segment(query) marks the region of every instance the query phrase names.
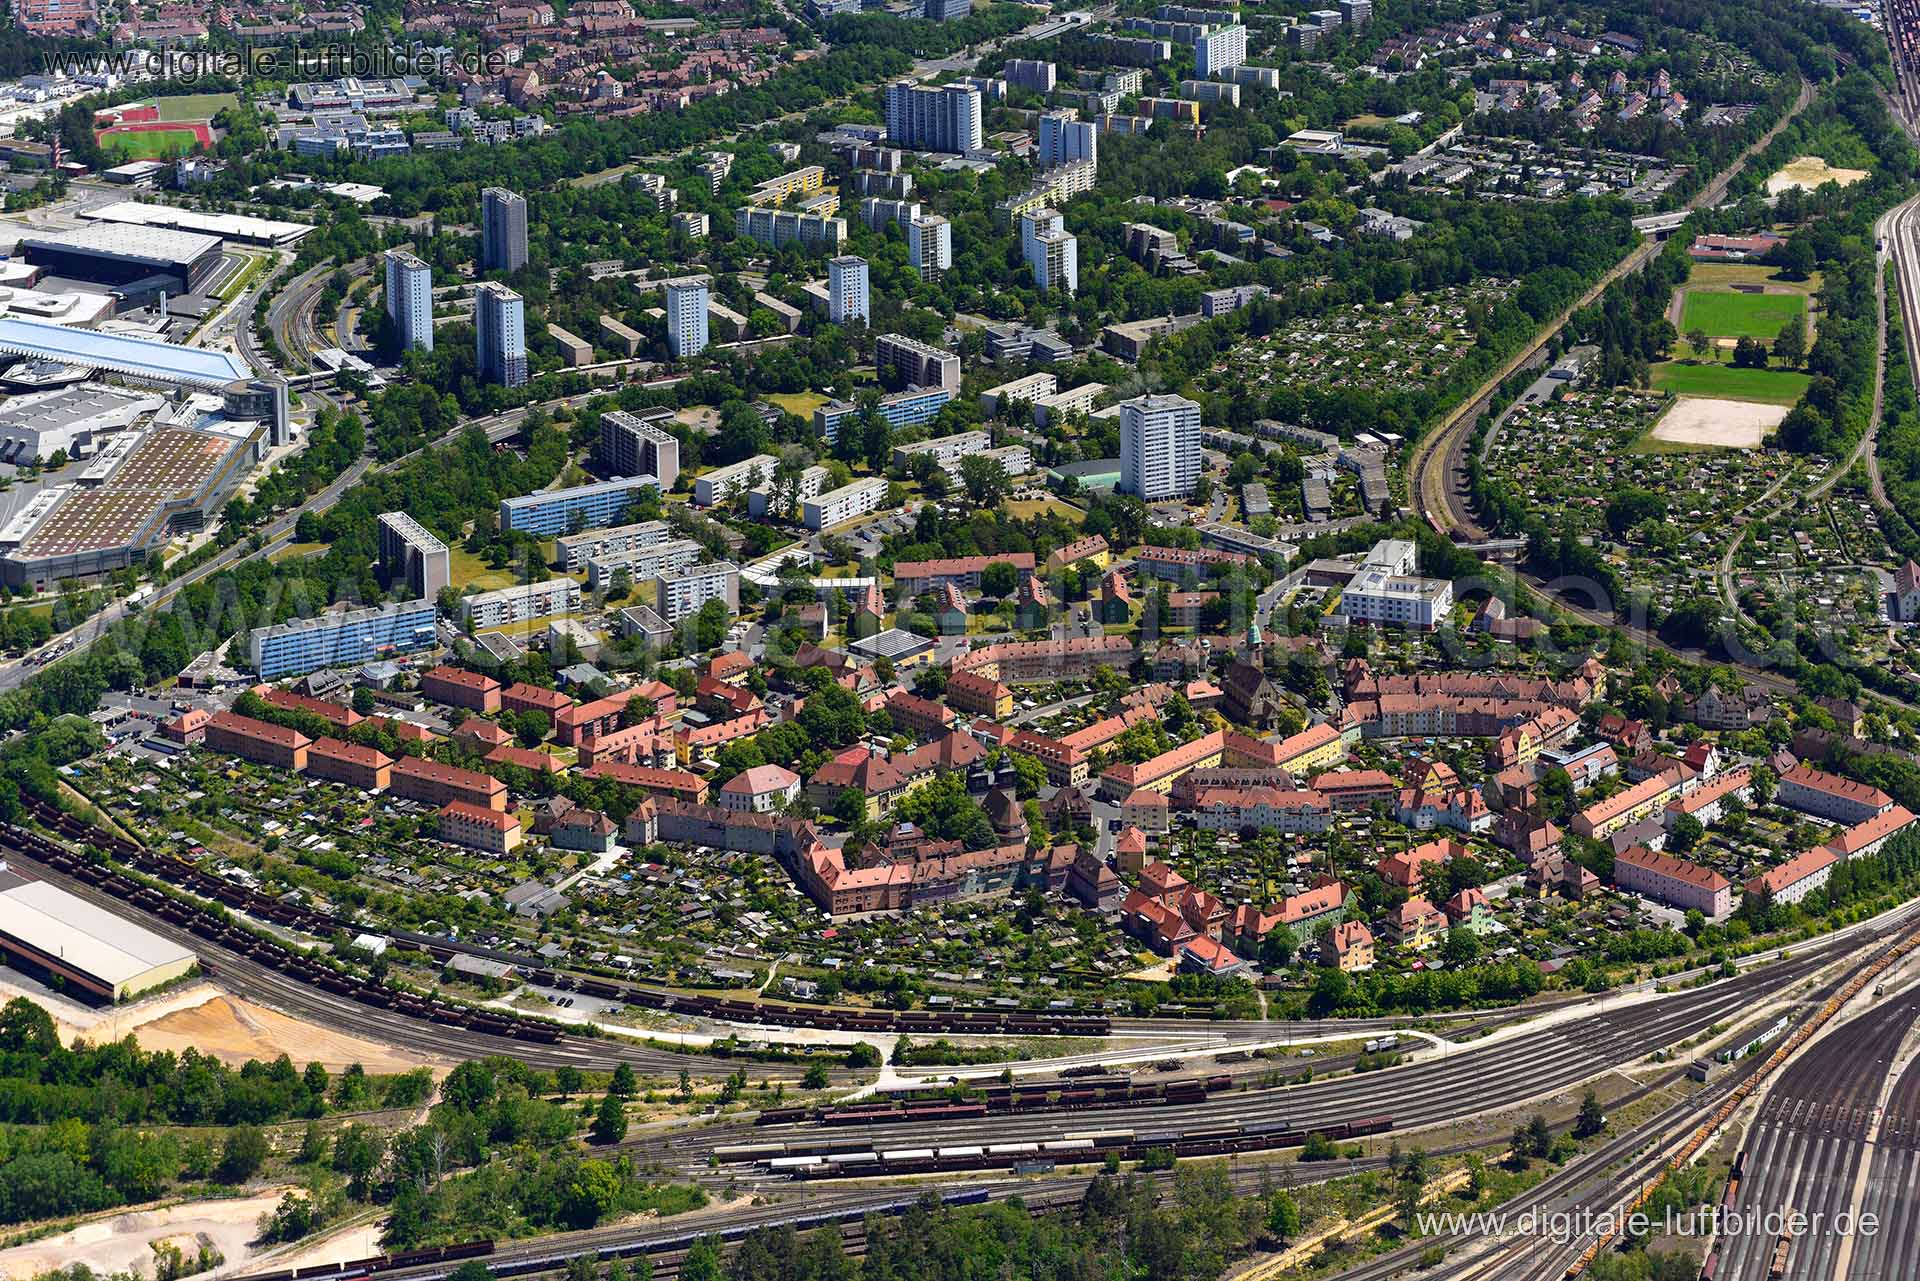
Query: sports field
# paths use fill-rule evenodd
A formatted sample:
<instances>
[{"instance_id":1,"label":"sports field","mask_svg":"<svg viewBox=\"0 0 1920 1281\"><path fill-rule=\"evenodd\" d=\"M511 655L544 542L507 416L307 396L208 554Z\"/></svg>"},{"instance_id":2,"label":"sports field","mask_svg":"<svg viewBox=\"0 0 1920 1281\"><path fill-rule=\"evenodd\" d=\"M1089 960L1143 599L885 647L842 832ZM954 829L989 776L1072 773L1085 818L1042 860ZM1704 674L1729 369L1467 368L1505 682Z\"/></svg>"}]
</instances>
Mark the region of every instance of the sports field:
<instances>
[{"instance_id":1,"label":"sports field","mask_svg":"<svg viewBox=\"0 0 1920 1281\"><path fill-rule=\"evenodd\" d=\"M1670 361L1652 365L1651 378L1653 390L1681 395L1778 405L1792 405L1800 399L1810 381L1806 374L1788 371L1737 368L1712 364L1695 364Z\"/></svg>"},{"instance_id":2,"label":"sports field","mask_svg":"<svg viewBox=\"0 0 1920 1281\"><path fill-rule=\"evenodd\" d=\"M209 120L224 109L238 105L237 95L230 93L206 93L185 95L156 99L153 104L158 108L160 120L166 122L200 122Z\"/></svg>"},{"instance_id":3,"label":"sports field","mask_svg":"<svg viewBox=\"0 0 1920 1281\"><path fill-rule=\"evenodd\" d=\"M1798 293L1776 293L1758 294L1704 291L1690 288L1686 295L1680 330L1682 334L1698 329L1712 337L1725 338L1749 337L1771 339L1791 320L1805 314L1806 299Z\"/></svg>"},{"instance_id":4,"label":"sports field","mask_svg":"<svg viewBox=\"0 0 1920 1281\"><path fill-rule=\"evenodd\" d=\"M98 141L103 150L124 160L165 159L191 153L197 146L211 146L211 132L205 124L170 124L152 123L116 126L98 134Z\"/></svg>"}]
</instances>

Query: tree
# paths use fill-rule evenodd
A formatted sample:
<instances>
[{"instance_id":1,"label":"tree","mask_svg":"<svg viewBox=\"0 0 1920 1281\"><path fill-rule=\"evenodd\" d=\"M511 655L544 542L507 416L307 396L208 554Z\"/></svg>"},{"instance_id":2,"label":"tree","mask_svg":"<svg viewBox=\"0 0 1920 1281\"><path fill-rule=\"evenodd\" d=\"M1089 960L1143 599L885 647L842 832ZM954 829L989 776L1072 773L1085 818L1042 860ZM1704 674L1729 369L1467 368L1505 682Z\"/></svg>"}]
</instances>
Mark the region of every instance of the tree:
<instances>
[{"instance_id":1,"label":"tree","mask_svg":"<svg viewBox=\"0 0 1920 1281\"><path fill-rule=\"evenodd\" d=\"M1593 1090L1588 1090L1584 1094L1574 1127L1575 1136L1583 1138L1591 1137L1598 1134L1604 1129L1606 1122L1605 1114Z\"/></svg>"},{"instance_id":2,"label":"tree","mask_svg":"<svg viewBox=\"0 0 1920 1281\"><path fill-rule=\"evenodd\" d=\"M1766 346L1750 336L1741 336L1736 343L1732 362L1738 368L1765 368L1768 360L1768 350Z\"/></svg>"},{"instance_id":3,"label":"tree","mask_svg":"<svg viewBox=\"0 0 1920 1281\"><path fill-rule=\"evenodd\" d=\"M980 576L982 594L994 597L1006 597L1014 592L1017 582L1017 571L1010 562L996 560L988 563L983 569Z\"/></svg>"},{"instance_id":4,"label":"tree","mask_svg":"<svg viewBox=\"0 0 1920 1281\"><path fill-rule=\"evenodd\" d=\"M624 1139L628 1128L628 1122L624 1106L620 1099L612 1094L607 1094L601 1101L592 1124L590 1133L594 1142L603 1145L616 1143Z\"/></svg>"},{"instance_id":5,"label":"tree","mask_svg":"<svg viewBox=\"0 0 1920 1281\"><path fill-rule=\"evenodd\" d=\"M623 1062L617 1065L611 1077L608 1089L610 1095L623 1099L632 1098L637 1092L637 1080L630 1064Z\"/></svg>"},{"instance_id":6,"label":"tree","mask_svg":"<svg viewBox=\"0 0 1920 1281\"><path fill-rule=\"evenodd\" d=\"M1705 828L1698 818L1690 814L1682 814L1675 821L1668 835L1668 847L1674 854L1684 854L1694 849L1705 834Z\"/></svg>"},{"instance_id":7,"label":"tree","mask_svg":"<svg viewBox=\"0 0 1920 1281\"><path fill-rule=\"evenodd\" d=\"M556 1088L563 1098L572 1096L583 1088L583 1076L580 1069L570 1064L564 1064L556 1070L555 1079Z\"/></svg>"},{"instance_id":8,"label":"tree","mask_svg":"<svg viewBox=\"0 0 1920 1281\"><path fill-rule=\"evenodd\" d=\"M1456 967L1468 965L1478 957L1480 949L1479 938L1471 929L1455 926L1448 931L1442 947L1442 956L1449 966Z\"/></svg>"},{"instance_id":9,"label":"tree","mask_svg":"<svg viewBox=\"0 0 1920 1281\"><path fill-rule=\"evenodd\" d=\"M517 714L515 724L515 736L522 746L530 749L535 747L545 739L552 727L549 715L537 709L525 709Z\"/></svg>"},{"instance_id":10,"label":"tree","mask_svg":"<svg viewBox=\"0 0 1920 1281\"><path fill-rule=\"evenodd\" d=\"M1708 354L1710 338L1705 330L1696 326L1688 331L1686 335L1686 340L1695 359L1704 358Z\"/></svg>"},{"instance_id":11,"label":"tree","mask_svg":"<svg viewBox=\"0 0 1920 1281\"><path fill-rule=\"evenodd\" d=\"M1270 1201L1267 1223L1269 1233L1280 1242L1285 1243L1298 1235L1301 1227L1301 1215L1297 1204L1289 1193L1283 1190L1274 1193Z\"/></svg>"},{"instance_id":12,"label":"tree","mask_svg":"<svg viewBox=\"0 0 1920 1281\"><path fill-rule=\"evenodd\" d=\"M1797 367L1804 361L1807 351L1807 327L1805 318L1803 314L1795 317L1782 327L1774 340L1772 347L1773 355L1787 365Z\"/></svg>"},{"instance_id":13,"label":"tree","mask_svg":"<svg viewBox=\"0 0 1920 1281\"><path fill-rule=\"evenodd\" d=\"M830 1082L830 1072L826 1064L822 1062L816 1062L810 1065L803 1076L802 1083L803 1088L810 1090L821 1090L827 1088Z\"/></svg>"},{"instance_id":14,"label":"tree","mask_svg":"<svg viewBox=\"0 0 1920 1281\"><path fill-rule=\"evenodd\" d=\"M366 716L373 714L377 705L372 689L367 686L359 686L354 692L352 699L352 709L357 715Z\"/></svg>"},{"instance_id":15,"label":"tree","mask_svg":"<svg viewBox=\"0 0 1920 1281\"><path fill-rule=\"evenodd\" d=\"M222 1182L232 1184L242 1183L257 1173L269 1153L269 1145L263 1132L255 1126L242 1126L229 1131L223 1146L221 1158L215 1176Z\"/></svg>"},{"instance_id":16,"label":"tree","mask_svg":"<svg viewBox=\"0 0 1920 1281\"><path fill-rule=\"evenodd\" d=\"M995 508L1010 494L1010 485L1004 466L999 460L979 454L972 454L962 457L960 464L960 476L969 500L978 507L985 509Z\"/></svg>"}]
</instances>

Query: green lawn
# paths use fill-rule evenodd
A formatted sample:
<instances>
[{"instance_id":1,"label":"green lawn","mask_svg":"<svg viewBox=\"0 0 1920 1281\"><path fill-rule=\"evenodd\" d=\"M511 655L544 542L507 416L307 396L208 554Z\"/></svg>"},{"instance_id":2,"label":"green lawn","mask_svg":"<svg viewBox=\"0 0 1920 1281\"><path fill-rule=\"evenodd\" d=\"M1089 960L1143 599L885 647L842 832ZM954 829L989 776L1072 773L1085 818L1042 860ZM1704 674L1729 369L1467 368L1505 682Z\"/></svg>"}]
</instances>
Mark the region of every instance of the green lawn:
<instances>
[{"instance_id":1,"label":"green lawn","mask_svg":"<svg viewBox=\"0 0 1920 1281\"><path fill-rule=\"evenodd\" d=\"M1792 405L1800 399L1810 381L1809 375L1792 371L1736 368L1724 365L1701 365L1664 361L1651 367L1652 385L1655 390L1682 395L1784 405Z\"/></svg>"},{"instance_id":2,"label":"green lawn","mask_svg":"<svg viewBox=\"0 0 1920 1281\"><path fill-rule=\"evenodd\" d=\"M154 99L154 105L158 108L160 120L170 122L193 121L209 121L221 110L238 105L237 95L230 93L206 93Z\"/></svg>"},{"instance_id":3,"label":"green lawn","mask_svg":"<svg viewBox=\"0 0 1920 1281\"><path fill-rule=\"evenodd\" d=\"M102 149L116 158L127 161L149 159L165 160L192 152L198 144L198 138L190 128L173 130L148 130L139 132L108 134L99 141Z\"/></svg>"},{"instance_id":4,"label":"green lawn","mask_svg":"<svg viewBox=\"0 0 1920 1281\"><path fill-rule=\"evenodd\" d=\"M1772 339L1788 322L1805 314L1806 299L1800 294L1754 294L1689 290L1686 296L1680 328L1682 335L1698 328L1711 337L1734 338L1746 337Z\"/></svg>"},{"instance_id":5,"label":"green lawn","mask_svg":"<svg viewBox=\"0 0 1920 1281\"><path fill-rule=\"evenodd\" d=\"M518 581L512 569L493 570L489 568L484 560L455 545L450 548L451 585L458 589L474 586L483 592L512 585Z\"/></svg>"},{"instance_id":6,"label":"green lawn","mask_svg":"<svg viewBox=\"0 0 1920 1281\"><path fill-rule=\"evenodd\" d=\"M806 392L804 393L772 393L764 396L768 402L787 412L799 417L810 420L815 409L827 403L828 397L816 393Z\"/></svg>"}]
</instances>

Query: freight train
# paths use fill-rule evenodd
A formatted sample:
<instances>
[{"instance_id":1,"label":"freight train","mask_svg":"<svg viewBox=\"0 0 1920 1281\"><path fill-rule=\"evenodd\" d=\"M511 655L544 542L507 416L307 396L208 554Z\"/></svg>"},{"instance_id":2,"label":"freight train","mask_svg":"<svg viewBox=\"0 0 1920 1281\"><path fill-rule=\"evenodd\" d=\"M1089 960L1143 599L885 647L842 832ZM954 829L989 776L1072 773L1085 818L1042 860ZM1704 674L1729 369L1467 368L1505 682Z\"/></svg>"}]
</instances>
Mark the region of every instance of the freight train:
<instances>
[{"instance_id":1,"label":"freight train","mask_svg":"<svg viewBox=\"0 0 1920 1281\"><path fill-rule=\"evenodd\" d=\"M877 1147L871 1139L797 1138L785 1141L717 1147L713 1155L723 1163L762 1165L769 1173L804 1180L992 1170L1043 1162L1081 1164L1108 1159L1139 1160L1155 1149L1169 1151L1177 1158L1219 1156L1303 1146L1311 1133L1336 1142L1384 1133L1394 1128L1392 1115L1380 1115L1308 1129L1278 1122L1178 1130L1118 1129L1067 1134L1056 1140L931 1147Z\"/></svg>"},{"instance_id":2,"label":"freight train","mask_svg":"<svg viewBox=\"0 0 1920 1281\"><path fill-rule=\"evenodd\" d=\"M979 1034L1106 1036L1112 1027L1106 1015L1058 1011L956 1009L941 1011L892 1011L796 1006L666 992L543 968L526 968L524 957L397 930L391 936L391 950L423 952L442 965L459 953L513 962L533 984L684 1016L779 1026L908 1035ZM429 998L410 998L341 973L271 941L222 925L191 905L169 897L24 828L0 824L0 836L24 853L204 937L343 996L404 1013L472 1027L471 1017L492 1025L475 1029L547 1044L558 1040L563 1028L543 1020L498 1011L481 1015ZM240 912L321 938L362 931L361 924L297 903L285 902L210 874L189 860L140 847L38 800L26 802L32 817L71 842L99 849L113 859L161 881Z\"/></svg>"}]
</instances>

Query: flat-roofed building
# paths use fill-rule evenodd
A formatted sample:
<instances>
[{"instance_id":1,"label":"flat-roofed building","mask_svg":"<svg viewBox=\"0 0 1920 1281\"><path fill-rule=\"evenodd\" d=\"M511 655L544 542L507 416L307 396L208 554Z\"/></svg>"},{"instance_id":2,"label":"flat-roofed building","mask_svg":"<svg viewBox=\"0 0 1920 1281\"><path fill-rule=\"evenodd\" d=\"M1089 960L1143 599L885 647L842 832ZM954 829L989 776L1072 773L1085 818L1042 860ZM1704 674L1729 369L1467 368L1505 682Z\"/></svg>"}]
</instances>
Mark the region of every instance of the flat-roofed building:
<instances>
[{"instance_id":1,"label":"flat-roofed building","mask_svg":"<svg viewBox=\"0 0 1920 1281\"><path fill-rule=\"evenodd\" d=\"M608 526L621 520L649 488L666 489L650 475L630 479L624 477L553 491L546 491L501 500L499 512L500 529L550 537Z\"/></svg>"},{"instance_id":2,"label":"flat-roofed building","mask_svg":"<svg viewBox=\"0 0 1920 1281\"><path fill-rule=\"evenodd\" d=\"M520 584L461 598L462 617L470 629L479 629L503 626L525 621L575 613L581 609L582 595L580 584L571 578L556 578L538 583Z\"/></svg>"},{"instance_id":3,"label":"flat-roofed building","mask_svg":"<svg viewBox=\"0 0 1920 1281\"><path fill-rule=\"evenodd\" d=\"M802 502L802 522L808 530L819 531L878 509L884 504L889 485L885 478L869 476Z\"/></svg>"},{"instance_id":4,"label":"flat-roofed building","mask_svg":"<svg viewBox=\"0 0 1920 1281\"><path fill-rule=\"evenodd\" d=\"M878 370L890 374L904 387L940 387L952 393L959 392L961 371L959 356L903 335L881 334L875 341L875 363Z\"/></svg>"},{"instance_id":5,"label":"flat-roofed building","mask_svg":"<svg viewBox=\"0 0 1920 1281\"><path fill-rule=\"evenodd\" d=\"M680 444L666 425L674 420L670 410L654 410L641 414L619 411L604 412L601 419L601 449L603 462L615 475L638 478L650 478L663 494L672 488L680 472Z\"/></svg>"},{"instance_id":6,"label":"flat-roofed building","mask_svg":"<svg viewBox=\"0 0 1920 1281\"><path fill-rule=\"evenodd\" d=\"M556 539L556 556L562 568L571 574L585 567L593 560L613 556L668 541L670 530L665 520L654 520L568 535Z\"/></svg>"},{"instance_id":7,"label":"flat-roofed building","mask_svg":"<svg viewBox=\"0 0 1920 1281\"><path fill-rule=\"evenodd\" d=\"M196 963L195 953L47 882L19 882L0 890L0 951L29 970L44 971L104 1002L117 1002L188 975Z\"/></svg>"},{"instance_id":8,"label":"flat-roofed building","mask_svg":"<svg viewBox=\"0 0 1920 1281\"><path fill-rule=\"evenodd\" d=\"M938 466L944 469L956 467L962 458L969 454L984 452L992 447L992 434L983 430L974 430L898 446L893 450L893 461L896 466L906 467L917 457L930 456Z\"/></svg>"},{"instance_id":9,"label":"flat-roofed building","mask_svg":"<svg viewBox=\"0 0 1920 1281\"><path fill-rule=\"evenodd\" d=\"M66 232L31 232L18 240L15 251L28 263L45 268L48 273L103 285L136 286L156 281L171 293L196 293L208 284L222 259L221 237L164 228L98 222Z\"/></svg>"},{"instance_id":10,"label":"flat-roofed building","mask_svg":"<svg viewBox=\"0 0 1920 1281\"><path fill-rule=\"evenodd\" d=\"M689 567L657 576L655 580L658 613L671 625L695 614L711 599L723 602L730 616L739 613L739 569L727 561Z\"/></svg>"},{"instance_id":11,"label":"flat-roofed building","mask_svg":"<svg viewBox=\"0 0 1920 1281\"><path fill-rule=\"evenodd\" d=\"M764 485L770 481L779 459L767 454L757 454L746 459L714 469L695 478L693 501L695 506L707 507L728 501L746 492Z\"/></svg>"},{"instance_id":12,"label":"flat-roofed building","mask_svg":"<svg viewBox=\"0 0 1920 1281\"><path fill-rule=\"evenodd\" d=\"M258 675L268 679L299 674L325 667L356 665L385 656L431 647L436 641L436 606L431 598L371 608L327 613L313 619L297 620L251 631L249 642L249 660Z\"/></svg>"},{"instance_id":13,"label":"flat-roofed building","mask_svg":"<svg viewBox=\"0 0 1920 1281\"><path fill-rule=\"evenodd\" d=\"M673 573L696 564L705 553L704 547L695 540L676 539L628 551L596 557L588 562L588 590L599 593L608 589L614 576L623 571L631 584L667 573Z\"/></svg>"},{"instance_id":14,"label":"flat-roofed building","mask_svg":"<svg viewBox=\"0 0 1920 1281\"><path fill-rule=\"evenodd\" d=\"M389 582L403 583L415 598L433 599L451 582L450 553L445 543L404 512L387 512L377 518L380 562Z\"/></svg>"}]
</instances>

